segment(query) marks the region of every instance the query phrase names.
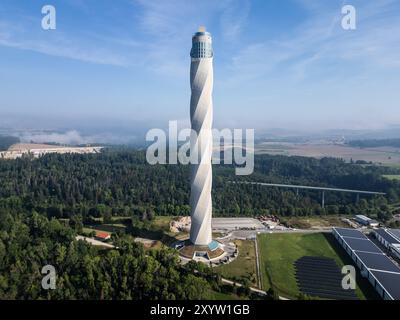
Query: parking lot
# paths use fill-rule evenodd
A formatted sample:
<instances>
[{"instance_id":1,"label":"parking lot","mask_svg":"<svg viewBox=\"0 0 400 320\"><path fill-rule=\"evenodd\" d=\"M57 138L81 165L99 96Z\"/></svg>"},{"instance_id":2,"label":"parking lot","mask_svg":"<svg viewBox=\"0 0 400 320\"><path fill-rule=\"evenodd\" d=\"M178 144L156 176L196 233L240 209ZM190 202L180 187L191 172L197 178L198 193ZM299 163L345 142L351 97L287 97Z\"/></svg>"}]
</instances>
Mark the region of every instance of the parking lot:
<instances>
[{"instance_id":1,"label":"parking lot","mask_svg":"<svg viewBox=\"0 0 400 320\"><path fill-rule=\"evenodd\" d=\"M258 220L253 218L213 218L212 221L212 227L213 231L230 231L242 229L265 229L265 228L262 223Z\"/></svg>"}]
</instances>

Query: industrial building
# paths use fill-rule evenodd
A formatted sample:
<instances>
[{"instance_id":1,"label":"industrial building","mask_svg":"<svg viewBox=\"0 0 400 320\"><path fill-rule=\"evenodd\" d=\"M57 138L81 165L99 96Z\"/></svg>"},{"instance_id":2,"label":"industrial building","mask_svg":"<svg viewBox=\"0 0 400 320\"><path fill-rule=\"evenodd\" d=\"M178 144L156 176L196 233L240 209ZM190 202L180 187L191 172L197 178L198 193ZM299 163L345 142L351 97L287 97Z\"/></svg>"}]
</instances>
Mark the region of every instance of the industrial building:
<instances>
[{"instance_id":1,"label":"industrial building","mask_svg":"<svg viewBox=\"0 0 400 320\"><path fill-rule=\"evenodd\" d=\"M365 235L360 231L355 229L337 228L333 228L332 233L336 239L352 259L360 271L362 276L368 279L379 295L385 300L400 300L400 268L388 257Z\"/></svg>"},{"instance_id":2,"label":"industrial building","mask_svg":"<svg viewBox=\"0 0 400 320\"><path fill-rule=\"evenodd\" d=\"M400 230L392 229L377 229L373 231L373 234L380 243L396 258L400 260Z\"/></svg>"},{"instance_id":3,"label":"industrial building","mask_svg":"<svg viewBox=\"0 0 400 320\"><path fill-rule=\"evenodd\" d=\"M356 215L355 220L359 223L364 226L378 227L379 225L379 223L377 221L370 218L364 215Z\"/></svg>"}]
</instances>

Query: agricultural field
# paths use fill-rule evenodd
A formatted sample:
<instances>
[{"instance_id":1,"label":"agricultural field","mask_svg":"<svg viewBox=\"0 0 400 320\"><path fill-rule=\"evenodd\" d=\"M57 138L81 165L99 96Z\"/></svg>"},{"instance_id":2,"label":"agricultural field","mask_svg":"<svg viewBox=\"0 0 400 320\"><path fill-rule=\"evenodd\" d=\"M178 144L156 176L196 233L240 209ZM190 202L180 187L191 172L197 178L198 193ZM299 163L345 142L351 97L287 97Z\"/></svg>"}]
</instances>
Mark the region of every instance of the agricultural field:
<instances>
[{"instance_id":1,"label":"agricultural field","mask_svg":"<svg viewBox=\"0 0 400 320\"><path fill-rule=\"evenodd\" d=\"M319 158L327 157L340 158L347 161L354 160L352 161L362 160L373 163L400 166L400 148L386 147L362 148L339 144L335 144L327 142L315 143L303 143L281 142L277 143L273 142L263 142L256 145L255 148L256 153L261 154L296 156L301 156Z\"/></svg>"},{"instance_id":2,"label":"agricultural field","mask_svg":"<svg viewBox=\"0 0 400 320\"><path fill-rule=\"evenodd\" d=\"M350 259L339 245L335 241L333 237L330 233L312 233L307 234L303 233L277 233L273 234L262 234L258 236L258 241L260 253L260 258L263 287L263 290L267 290L272 287L282 296L293 299L295 299L299 296L300 292L296 282L295 273L294 262L304 256L310 256L331 258L335 260L339 267L351 263ZM374 297L373 289L366 280L357 278L357 287L356 294L361 299L366 299L366 297Z\"/></svg>"},{"instance_id":3,"label":"agricultural field","mask_svg":"<svg viewBox=\"0 0 400 320\"><path fill-rule=\"evenodd\" d=\"M400 175L384 175L382 176L390 180L400 180Z\"/></svg>"},{"instance_id":4,"label":"agricultural field","mask_svg":"<svg viewBox=\"0 0 400 320\"><path fill-rule=\"evenodd\" d=\"M254 241L250 240L235 240L235 244L237 245L239 253L238 257L235 260L228 264L220 266L215 268L215 271L225 278L235 281L246 280L253 286L258 286L257 281L256 254L255 249L255 245Z\"/></svg>"}]
</instances>

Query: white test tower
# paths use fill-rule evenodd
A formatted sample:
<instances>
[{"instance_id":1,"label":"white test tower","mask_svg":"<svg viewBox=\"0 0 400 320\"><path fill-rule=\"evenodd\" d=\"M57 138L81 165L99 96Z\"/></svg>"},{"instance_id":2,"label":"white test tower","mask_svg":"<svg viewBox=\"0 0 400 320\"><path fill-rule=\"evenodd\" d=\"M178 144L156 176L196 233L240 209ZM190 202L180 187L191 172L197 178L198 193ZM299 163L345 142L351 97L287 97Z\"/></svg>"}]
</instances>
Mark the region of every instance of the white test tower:
<instances>
[{"instance_id":1,"label":"white test tower","mask_svg":"<svg viewBox=\"0 0 400 320\"><path fill-rule=\"evenodd\" d=\"M192 36L191 63L190 74L191 94L190 109L192 133L190 141L191 149L191 153L197 152L196 163L192 163L191 168L191 192L190 196L191 216L191 220L190 239L191 243L197 246L208 246L212 241L211 219L212 215L212 201L211 197L212 179L212 132L213 110L212 100L213 82L213 55L211 34L207 32L203 26Z\"/></svg>"}]
</instances>

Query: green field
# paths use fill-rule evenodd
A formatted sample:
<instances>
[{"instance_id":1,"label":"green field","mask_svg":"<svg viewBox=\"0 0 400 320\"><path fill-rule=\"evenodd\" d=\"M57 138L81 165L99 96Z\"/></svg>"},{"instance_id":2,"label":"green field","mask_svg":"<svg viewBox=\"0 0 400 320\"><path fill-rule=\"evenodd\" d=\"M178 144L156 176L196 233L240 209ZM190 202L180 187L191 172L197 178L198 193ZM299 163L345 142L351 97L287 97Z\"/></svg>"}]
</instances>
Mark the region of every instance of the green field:
<instances>
[{"instance_id":1,"label":"green field","mask_svg":"<svg viewBox=\"0 0 400 320\"><path fill-rule=\"evenodd\" d=\"M400 175L383 175L383 177L384 177L391 180L400 180Z\"/></svg>"},{"instance_id":2,"label":"green field","mask_svg":"<svg viewBox=\"0 0 400 320\"><path fill-rule=\"evenodd\" d=\"M257 276L256 262L255 245L254 241L248 240L236 240L235 243L237 245L239 253L238 257L235 260L228 264L220 266L215 268L215 271L221 274L225 278L237 281L242 280L248 280L253 286L257 286Z\"/></svg>"},{"instance_id":3,"label":"green field","mask_svg":"<svg viewBox=\"0 0 400 320\"><path fill-rule=\"evenodd\" d=\"M259 243L261 269L263 285L263 289L267 290L272 286L282 296L289 298L296 299L300 293L295 278L295 273L294 262L298 259L304 256L313 256L333 258L340 267L346 264L351 264L350 258L346 254L335 241L331 234L313 233L306 234L296 233L283 233L277 234L263 234L258 236L258 245ZM370 298L374 297L373 290L365 280L357 278L357 296L361 299Z\"/></svg>"},{"instance_id":4,"label":"green field","mask_svg":"<svg viewBox=\"0 0 400 320\"><path fill-rule=\"evenodd\" d=\"M168 232L170 227L170 223L173 219L175 217L169 216L155 216L153 220L150 222L153 226L166 231Z\"/></svg>"}]
</instances>

